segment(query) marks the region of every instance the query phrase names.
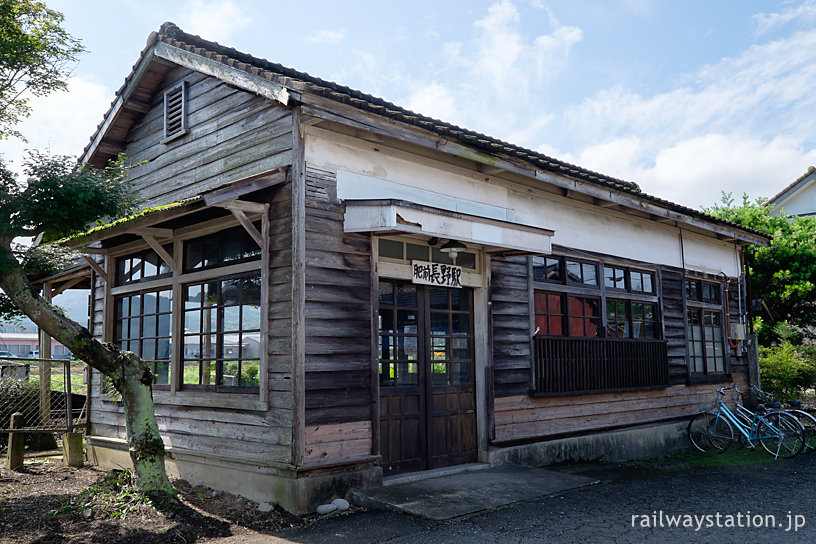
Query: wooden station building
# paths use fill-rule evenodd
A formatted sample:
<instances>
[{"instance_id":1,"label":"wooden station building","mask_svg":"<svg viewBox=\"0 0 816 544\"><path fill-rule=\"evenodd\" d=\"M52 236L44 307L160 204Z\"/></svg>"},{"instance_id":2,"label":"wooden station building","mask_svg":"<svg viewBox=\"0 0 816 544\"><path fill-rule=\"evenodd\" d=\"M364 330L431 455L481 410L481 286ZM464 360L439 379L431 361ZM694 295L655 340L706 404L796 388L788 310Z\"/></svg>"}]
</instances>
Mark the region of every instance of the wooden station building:
<instances>
[{"instance_id":1,"label":"wooden station building","mask_svg":"<svg viewBox=\"0 0 816 544\"><path fill-rule=\"evenodd\" d=\"M769 243L763 235L647 194L635 185L407 110L383 100L205 40L166 22L149 40L81 158L100 167L122 152L138 166L131 173L145 212L96 229L70 244L85 251L91 277L93 334L154 361L156 411L171 474L301 512L355 488L379 485L388 475L470 463L543 463L571 458L635 456L676 442L687 417L712 396L713 384L747 380L742 252L745 245ZM95 373L92 379L88 442L91 459L104 466L128 465L122 409Z\"/></svg>"}]
</instances>

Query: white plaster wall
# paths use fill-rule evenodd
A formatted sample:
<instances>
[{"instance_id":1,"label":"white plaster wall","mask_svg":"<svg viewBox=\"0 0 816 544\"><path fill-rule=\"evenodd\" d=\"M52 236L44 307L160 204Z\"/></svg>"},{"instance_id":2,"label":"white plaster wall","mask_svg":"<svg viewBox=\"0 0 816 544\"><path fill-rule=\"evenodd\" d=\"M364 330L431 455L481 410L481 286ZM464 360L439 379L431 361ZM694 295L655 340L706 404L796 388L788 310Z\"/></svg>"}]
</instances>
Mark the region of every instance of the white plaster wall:
<instances>
[{"instance_id":1,"label":"white plaster wall","mask_svg":"<svg viewBox=\"0 0 816 544\"><path fill-rule=\"evenodd\" d=\"M643 220L582 203L572 202L567 198L520 186L502 185L485 180L486 175L404 152L385 148L373 143L333 134L307 126L305 138L307 163L330 170L350 172L422 189L431 192L513 210L516 222L556 231L551 243L572 248L678 267L683 266L684 253L686 268L718 274L722 271L730 276L740 275L735 246L710 238L683 233L684 251L681 251L680 229L652 221ZM378 192L368 198L385 198L389 196ZM354 190L356 199L367 197ZM401 194L392 198L404 198ZM343 176L347 180L354 176Z\"/></svg>"},{"instance_id":2,"label":"white plaster wall","mask_svg":"<svg viewBox=\"0 0 816 544\"><path fill-rule=\"evenodd\" d=\"M783 209L788 215L805 215L816 214L816 178L812 178L806 185L786 199L778 203L774 208L774 212L778 215L779 211Z\"/></svg>"}]
</instances>

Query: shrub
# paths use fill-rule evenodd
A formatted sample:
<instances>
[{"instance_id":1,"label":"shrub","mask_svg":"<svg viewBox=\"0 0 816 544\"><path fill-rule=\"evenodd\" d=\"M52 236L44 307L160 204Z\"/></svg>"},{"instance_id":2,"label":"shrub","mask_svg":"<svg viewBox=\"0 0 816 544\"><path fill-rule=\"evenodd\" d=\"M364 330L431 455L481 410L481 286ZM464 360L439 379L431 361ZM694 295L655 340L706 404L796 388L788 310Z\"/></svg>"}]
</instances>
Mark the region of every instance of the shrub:
<instances>
[{"instance_id":1,"label":"shrub","mask_svg":"<svg viewBox=\"0 0 816 544\"><path fill-rule=\"evenodd\" d=\"M782 399L796 399L801 397L804 391L816 385L816 366L810 355L811 350L803 346L796 346L784 339L780 345L768 348L760 347L760 372L762 388Z\"/></svg>"}]
</instances>

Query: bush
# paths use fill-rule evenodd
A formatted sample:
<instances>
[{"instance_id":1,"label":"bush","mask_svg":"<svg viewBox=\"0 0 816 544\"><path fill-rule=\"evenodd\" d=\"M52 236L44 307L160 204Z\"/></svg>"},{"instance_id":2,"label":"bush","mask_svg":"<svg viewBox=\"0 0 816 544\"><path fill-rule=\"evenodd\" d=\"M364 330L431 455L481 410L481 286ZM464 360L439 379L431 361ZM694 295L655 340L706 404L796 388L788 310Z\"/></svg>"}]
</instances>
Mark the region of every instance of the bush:
<instances>
[{"instance_id":1,"label":"bush","mask_svg":"<svg viewBox=\"0 0 816 544\"><path fill-rule=\"evenodd\" d=\"M812 350L805 346L796 346L786 339L780 345L768 348L760 347L760 373L762 388L766 391L775 395L782 400L801 398L803 392L816 384L816 366L812 357Z\"/></svg>"}]
</instances>

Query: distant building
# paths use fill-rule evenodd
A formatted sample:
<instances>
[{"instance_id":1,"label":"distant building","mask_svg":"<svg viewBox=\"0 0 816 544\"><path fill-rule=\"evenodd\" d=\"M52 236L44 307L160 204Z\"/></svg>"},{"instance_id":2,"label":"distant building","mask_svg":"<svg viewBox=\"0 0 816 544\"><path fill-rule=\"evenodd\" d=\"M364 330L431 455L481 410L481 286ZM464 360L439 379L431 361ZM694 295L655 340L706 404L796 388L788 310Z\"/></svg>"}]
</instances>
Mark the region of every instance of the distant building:
<instances>
[{"instance_id":1,"label":"distant building","mask_svg":"<svg viewBox=\"0 0 816 544\"><path fill-rule=\"evenodd\" d=\"M810 165L807 172L774 196L768 200L767 204L773 206L772 215L778 215L783 209L788 215L807 216L816 215L816 168Z\"/></svg>"},{"instance_id":2,"label":"distant building","mask_svg":"<svg viewBox=\"0 0 816 544\"><path fill-rule=\"evenodd\" d=\"M28 357L39 356L39 344L38 329L32 324L21 323L23 324L0 324L0 352L6 352L15 357ZM52 358L69 358L71 353L67 348L55 340L52 340Z\"/></svg>"}]
</instances>

